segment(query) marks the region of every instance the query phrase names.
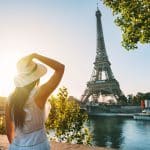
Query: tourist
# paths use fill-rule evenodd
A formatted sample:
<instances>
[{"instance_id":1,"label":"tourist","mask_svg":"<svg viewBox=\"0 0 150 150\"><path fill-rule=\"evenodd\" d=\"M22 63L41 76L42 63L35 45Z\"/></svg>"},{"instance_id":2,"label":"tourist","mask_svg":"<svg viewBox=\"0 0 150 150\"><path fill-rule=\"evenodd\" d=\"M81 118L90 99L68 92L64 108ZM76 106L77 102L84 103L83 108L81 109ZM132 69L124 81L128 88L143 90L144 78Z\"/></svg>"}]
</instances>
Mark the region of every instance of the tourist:
<instances>
[{"instance_id":1,"label":"tourist","mask_svg":"<svg viewBox=\"0 0 150 150\"><path fill-rule=\"evenodd\" d=\"M47 99L50 95L55 89L58 85L63 75L64 71L64 65L54 60L38 54L34 53L22 58L17 64L18 73L14 80L15 86L16 87L13 93L9 95L8 102L6 109L6 126L7 136L10 144L9 146L9 150L50 150L50 145L47 138L44 124L45 120L44 110ZM50 67L54 69L54 73L48 80L48 81L41 85L39 85L39 81L42 76L47 72L46 65ZM37 59L37 60L42 62L44 65L35 62L33 59Z\"/></svg>"}]
</instances>

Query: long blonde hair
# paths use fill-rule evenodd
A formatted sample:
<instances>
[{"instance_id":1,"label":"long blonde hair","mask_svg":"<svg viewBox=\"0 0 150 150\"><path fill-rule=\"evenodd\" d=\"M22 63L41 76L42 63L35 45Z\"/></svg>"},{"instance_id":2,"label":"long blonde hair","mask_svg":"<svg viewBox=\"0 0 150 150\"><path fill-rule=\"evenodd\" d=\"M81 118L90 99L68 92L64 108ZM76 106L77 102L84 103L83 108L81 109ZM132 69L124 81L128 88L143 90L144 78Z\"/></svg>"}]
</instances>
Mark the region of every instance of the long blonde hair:
<instances>
[{"instance_id":1,"label":"long blonde hair","mask_svg":"<svg viewBox=\"0 0 150 150\"><path fill-rule=\"evenodd\" d=\"M12 118L15 124L15 128L16 127L22 128L24 125L25 118L26 114L23 108L24 108L24 107L29 96L31 91L39 82L39 80L37 80L28 85L23 87L16 87L15 91L14 91L10 97L10 110Z\"/></svg>"}]
</instances>

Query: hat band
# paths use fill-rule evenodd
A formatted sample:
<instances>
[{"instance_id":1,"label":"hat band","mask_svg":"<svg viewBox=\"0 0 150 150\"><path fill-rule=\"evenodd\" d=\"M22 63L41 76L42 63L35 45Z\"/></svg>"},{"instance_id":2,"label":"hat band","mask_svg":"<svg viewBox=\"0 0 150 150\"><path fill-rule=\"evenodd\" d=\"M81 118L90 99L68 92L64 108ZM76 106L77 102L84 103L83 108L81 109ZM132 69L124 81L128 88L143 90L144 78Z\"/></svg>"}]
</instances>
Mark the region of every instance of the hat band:
<instances>
[{"instance_id":1,"label":"hat band","mask_svg":"<svg viewBox=\"0 0 150 150\"><path fill-rule=\"evenodd\" d=\"M37 65L36 63L32 70L28 73L26 73L26 75L30 75L37 69Z\"/></svg>"}]
</instances>

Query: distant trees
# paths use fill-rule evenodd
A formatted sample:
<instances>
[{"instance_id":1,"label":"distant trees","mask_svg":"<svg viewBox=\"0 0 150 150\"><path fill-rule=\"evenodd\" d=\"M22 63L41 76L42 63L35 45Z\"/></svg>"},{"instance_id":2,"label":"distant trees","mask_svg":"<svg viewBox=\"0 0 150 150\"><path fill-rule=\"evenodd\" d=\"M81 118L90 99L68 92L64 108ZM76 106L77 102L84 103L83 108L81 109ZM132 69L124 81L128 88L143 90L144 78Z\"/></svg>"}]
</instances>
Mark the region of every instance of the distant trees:
<instances>
[{"instance_id":1,"label":"distant trees","mask_svg":"<svg viewBox=\"0 0 150 150\"><path fill-rule=\"evenodd\" d=\"M113 15L116 15L115 23L121 28L122 34L122 45L125 49L129 50L137 48L137 46L138 42L142 44L150 43L150 1L148 0L121 0L123 1L117 0L103 0L104 5L105 5L112 9Z\"/></svg>"},{"instance_id":2,"label":"distant trees","mask_svg":"<svg viewBox=\"0 0 150 150\"><path fill-rule=\"evenodd\" d=\"M141 104L141 100L143 100L150 99L150 92L145 93L139 92L135 95L131 94L127 95L127 97L123 96L121 96L117 99L118 103L118 104L123 105L140 105Z\"/></svg>"},{"instance_id":3,"label":"distant trees","mask_svg":"<svg viewBox=\"0 0 150 150\"><path fill-rule=\"evenodd\" d=\"M5 122L5 118L4 115L0 115L0 134L6 134Z\"/></svg>"},{"instance_id":4,"label":"distant trees","mask_svg":"<svg viewBox=\"0 0 150 150\"><path fill-rule=\"evenodd\" d=\"M127 97L126 97L123 95L121 96L117 99L118 103L118 104L123 105L127 105Z\"/></svg>"},{"instance_id":5,"label":"distant trees","mask_svg":"<svg viewBox=\"0 0 150 150\"><path fill-rule=\"evenodd\" d=\"M135 96L131 94L130 93L127 97L128 104L136 105L140 105L141 101L141 100L150 99L150 92L146 93L144 93L138 92Z\"/></svg>"},{"instance_id":6,"label":"distant trees","mask_svg":"<svg viewBox=\"0 0 150 150\"><path fill-rule=\"evenodd\" d=\"M5 122L5 118L4 111L5 111L6 99L8 98L0 96L0 112L1 110L0 119L0 134L6 134Z\"/></svg>"}]
</instances>

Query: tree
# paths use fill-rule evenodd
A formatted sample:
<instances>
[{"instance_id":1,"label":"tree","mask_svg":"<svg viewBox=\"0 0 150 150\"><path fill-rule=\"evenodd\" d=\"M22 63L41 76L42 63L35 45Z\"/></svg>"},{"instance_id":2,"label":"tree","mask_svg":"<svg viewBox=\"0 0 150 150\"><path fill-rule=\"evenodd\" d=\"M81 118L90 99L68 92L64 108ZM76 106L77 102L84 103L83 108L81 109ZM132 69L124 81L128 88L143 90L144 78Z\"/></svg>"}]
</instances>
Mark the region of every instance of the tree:
<instances>
[{"instance_id":1,"label":"tree","mask_svg":"<svg viewBox=\"0 0 150 150\"><path fill-rule=\"evenodd\" d=\"M54 140L59 141L63 141L71 143L86 144L91 144L91 137L90 133L87 128L84 127L85 120L86 122L87 120L87 114L81 110L79 104L74 100L68 100L68 93L66 88L61 88L57 96L52 96L49 101L51 105L51 110L49 114L48 118L46 122L46 127L48 131L52 129L53 130L55 135L51 138Z\"/></svg>"},{"instance_id":2,"label":"tree","mask_svg":"<svg viewBox=\"0 0 150 150\"><path fill-rule=\"evenodd\" d=\"M0 115L0 134L6 134L5 119L3 118L5 118L4 115Z\"/></svg>"},{"instance_id":3,"label":"tree","mask_svg":"<svg viewBox=\"0 0 150 150\"><path fill-rule=\"evenodd\" d=\"M118 99L117 99L119 103L119 104L123 105L127 105L127 99L123 94L121 97L120 95Z\"/></svg>"},{"instance_id":4,"label":"tree","mask_svg":"<svg viewBox=\"0 0 150 150\"><path fill-rule=\"evenodd\" d=\"M137 46L138 42L142 44L150 43L150 1L148 0L121 0L123 1L117 0L103 0L103 2L104 4L112 9L113 15L116 15L115 23L120 27L123 33L122 34L122 45L125 49L129 50L137 48Z\"/></svg>"},{"instance_id":5,"label":"tree","mask_svg":"<svg viewBox=\"0 0 150 150\"><path fill-rule=\"evenodd\" d=\"M141 100L143 100L150 99L150 92L145 93L139 92L134 96L135 95L131 94L126 97L128 97L127 100L128 98L128 103L132 104L133 105L140 105L141 104Z\"/></svg>"}]
</instances>

